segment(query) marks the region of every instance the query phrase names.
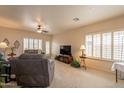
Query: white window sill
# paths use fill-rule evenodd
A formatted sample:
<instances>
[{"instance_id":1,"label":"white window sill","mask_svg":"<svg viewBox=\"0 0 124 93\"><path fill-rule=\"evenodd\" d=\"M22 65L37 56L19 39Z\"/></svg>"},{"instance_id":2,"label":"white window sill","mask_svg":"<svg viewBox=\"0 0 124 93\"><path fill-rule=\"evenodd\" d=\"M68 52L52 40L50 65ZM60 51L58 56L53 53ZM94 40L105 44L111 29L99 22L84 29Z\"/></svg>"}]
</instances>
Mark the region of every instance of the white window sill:
<instances>
[{"instance_id":1,"label":"white window sill","mask_svg":"<svg viewBox=\"0 0 124 93\"><path fill-rule=\"evenodd\" d=\"M86 57L89 59L95 60L106 61L111 62L115 62L115 60L105 59L92 57Z\"/></svg>"}]
</instances>

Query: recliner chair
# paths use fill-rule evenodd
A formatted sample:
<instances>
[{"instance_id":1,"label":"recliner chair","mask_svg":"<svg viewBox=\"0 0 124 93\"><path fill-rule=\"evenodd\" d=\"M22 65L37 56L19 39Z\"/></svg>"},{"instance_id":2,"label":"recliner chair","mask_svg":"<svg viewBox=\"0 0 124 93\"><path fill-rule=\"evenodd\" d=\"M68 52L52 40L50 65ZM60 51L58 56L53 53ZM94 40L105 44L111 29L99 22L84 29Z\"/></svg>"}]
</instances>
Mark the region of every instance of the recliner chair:
<instances>
[{"instance_id":1,"label":"recliner chair","mask_svg":"<svg viewBox=\"0 0 124 93\"><path fill-rule=\"evenodd\" d=\"M22 54L22 55L17 58L19 59L15 59L15 68L14 68L16 76L17 84L18 85L24 87L45 87L49 86L53 79L54 75L54 61L51 60L43 57L39 54Z\"/></svg>"}]
</instances>

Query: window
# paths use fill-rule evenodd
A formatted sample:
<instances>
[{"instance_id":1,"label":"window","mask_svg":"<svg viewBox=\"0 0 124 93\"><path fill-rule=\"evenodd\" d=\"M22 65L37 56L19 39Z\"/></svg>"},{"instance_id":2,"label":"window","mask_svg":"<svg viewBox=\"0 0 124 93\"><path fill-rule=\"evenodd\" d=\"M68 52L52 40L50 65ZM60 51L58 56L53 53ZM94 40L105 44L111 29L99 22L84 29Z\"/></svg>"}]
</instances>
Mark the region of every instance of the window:
<instances>
[{"instance_id":1,"label":"window","mask_svg":"<svg viewBox=\"0 0 124 93\"><path fill-rule=\"evenodd\" d=\"M24 38L23 44L24 50L29 49L42 49L42 40L35 39L29 38Z\"/></svg>"},{"instance_id":2,"label":"window","mask_svg":"<svg viewBox=\"0 0 124 93\"><path fill-rule=\"evenodd\" d=\"M102 36L102 58L107 59L111 59L111 33L103 33Z\"/></svg>"},{"instance_id":3,"label":"window","mask_svg":"<svg viewBox=\"0 0 124 93\"><path fill-rule=\"evenodd\" d=\"M27 49L28 49L28 39L26 38L24 38L23 45L24 46L24 50Z\"/></svg>"},{"instance_id":4,"label":"window","mask_svg":"<svg viewBox=\"0 0 124 93\"><path fill-rule=\"evenodd\" d=\"M48 41L46 41L46 54L49 54L50 52L50 42Z\"/></svg>"},{"instance_id":5,"label":"window","mask_svg":"<svg viewBox=\"0 0 124 93\"><path fill-rule=\"evenodd\" d=\"M101 49L101 41L100 34L97 34L93 35L93 56L96 57L100 57Z\"/></svg>"},{"instance_id":6,"label":"window","mask_svg":"<svg viewBox=\"0 0 124 93\"><path fill-rule=\"evenodd\" d=\"M124 60L124 48L123 50L124 44L124 31L120 31L118 32L114 32L114 36L113 40L114 38L113 42L114 40L114 46L113 44L114 50L114 55L113 56L114 60Z\"/></svg>"},{"instance_id":7,"label":"window","mask_svg":"<svg viewBox=\"0 0 124 93\"><path fill-rule=\"evenodd\" d=\"M42 49L42 40L39 40L39 49L43 50Z\"/></svg>"},{"instance_id":8,"label":"window","mask_svg":"<svg viewBox=\"0 0 124 93\"><path fill-rule=\"evenodd\" d=\"M38 40L36 39L34 39L34 49L38 49L39 45Z\"/></svg>"},{"instance_id":9,"label":"window","mask_svg":"<svg viewBox=\"0 0 124 93\"><path fill-rule=\"evenodd\" d=\"M121 61L123 60L124 62L124 31L118 31L116 32L105 32L107 33L94 34L86 35L85 42L86 40L86 55L89 57L104 59L111 60Z\"/></svg>"},{"instance_id":10,"label":"window","mask_svg":"<svg viewBox=\"0 0 124 93\"><path fill-rule=\"evenodd\" d=\"M92 35L87 35L86 38L86 52L87 56L92 56Z\"/></svg>"},{"instance_id":11,"label":"window","mask_svg":"<svg viewBox=\"0 0 124 93\"><path fill-rule=\"evenodd\" d=\"M33 39L30 38L29 41L28 46L29 44L29 49L33 49Z\"/></svg>"}]
</instances>

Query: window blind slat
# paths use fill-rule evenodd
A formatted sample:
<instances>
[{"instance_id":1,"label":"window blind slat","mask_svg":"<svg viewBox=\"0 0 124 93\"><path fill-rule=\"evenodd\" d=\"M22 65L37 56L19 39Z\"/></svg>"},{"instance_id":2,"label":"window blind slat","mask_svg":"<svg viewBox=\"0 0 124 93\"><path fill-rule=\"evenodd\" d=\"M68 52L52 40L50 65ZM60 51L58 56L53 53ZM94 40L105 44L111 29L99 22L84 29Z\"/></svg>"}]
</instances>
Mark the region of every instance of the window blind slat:
<instances>
[{"instance_id":1,"label":"window blind slat","mask_svg":"<svg viewBox=\"0 0 124 93\"><path fill-rule=\"evenodd\" d=\"M103 33L102 36L102 58L107 59L111 59L111 33Z\"/></svg>"},{"instance_id":2,"label":"window blind slat","mask_svg":"<svg viewBox=\"0 0 124 93\"><path fill-rule=\"evenodd\" d=\"M93 57L95 57L100 58L101 46L101 39L100 34L94 34L93 37Z\"/></svg>"},{"instance_id":3,"label":"window blind slat","mask_svg":"<svg viewBox=\"0 0 124 93\"><path fill-rule=\"evenodd\" d=\"M89 56L93 56L91 57L106 59L120 61L124 61L124 31L117 31L115 32L109 32L105 33L97 34L86 35L86 55ZM93 54L92 52L93 50Z\"/></svg>"},{"instance_id":4,"label":"window blind slat","mask_svg":"<svg viewBox=\"0 0 124 93\"><path fill-rule=\"evenodd\" d=\"M92 35L87 35L86 38L86 52L87 56L92 56Z\"/></svg>"},{"instance_id":5,"label":"window blind slat","mask_svg":"<svg viewBox=\"0 0 124 93\"><path fill-rule=\"evenodd\" d=\"M24 38L23 43L24 50L29 49L42 49L42 40L35 39L29 38Z\"/></svg>"},{"instance_id":6,"label":"window blind slat","mask_svg":"<svg viewBox=\"0 0 124 93\"><path fill-rule=\"evenodd\" d=\"M119 61L124 60L124 51L123 47L124 43L124 31L120 31L118 32L114 32L113 40L114 38L113 42L114 40L114 47L113 45L114 49L114 56L113 54L114 58L113 56L114 60L121 60Z\"/></svg>"}]
</instances>

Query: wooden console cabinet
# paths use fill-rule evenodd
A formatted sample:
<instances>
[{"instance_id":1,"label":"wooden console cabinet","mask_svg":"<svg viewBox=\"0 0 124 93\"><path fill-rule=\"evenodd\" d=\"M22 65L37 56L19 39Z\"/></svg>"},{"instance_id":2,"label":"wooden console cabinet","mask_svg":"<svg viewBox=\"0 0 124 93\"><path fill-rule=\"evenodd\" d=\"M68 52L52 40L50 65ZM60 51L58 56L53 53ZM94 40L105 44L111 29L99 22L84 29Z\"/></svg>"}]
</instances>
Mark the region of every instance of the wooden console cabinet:
<instances>
[{"instance_id":1,"label":"wooden console cabinet","mask_svg":"<svg viewBox=\"0 0 124 93\"><path fill-rule=\"evenodd\" d=\"M59 55L55 57L56 60L69 64L73 61L73 57L68 55Z\"/></svg>"}]
</instances>

